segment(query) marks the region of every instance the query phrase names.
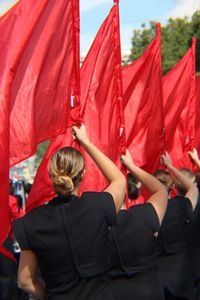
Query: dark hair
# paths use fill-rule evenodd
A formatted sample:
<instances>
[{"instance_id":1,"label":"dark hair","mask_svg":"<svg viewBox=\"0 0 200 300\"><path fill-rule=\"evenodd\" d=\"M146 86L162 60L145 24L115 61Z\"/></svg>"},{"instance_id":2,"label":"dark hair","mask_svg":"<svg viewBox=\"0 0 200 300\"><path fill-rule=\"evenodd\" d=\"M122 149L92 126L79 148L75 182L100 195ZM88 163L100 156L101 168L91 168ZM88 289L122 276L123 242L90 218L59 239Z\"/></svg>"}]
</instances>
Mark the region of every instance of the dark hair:
<instances>
[{"instance_id":1,"label":"dark hair","mask_svg":"<svg viewBox=\"0 0 200 300\"><path fill-rule=\"evenodd\" d=\"M15 187L14 183L12 179L9 179L9 194L14 195L15 191Z\"/></svg>"},{"instance_id":2,"label":"dark hair","mask_svg":"<svg viewBox=\"0 0 200 300\"><path fill-rule=\"evenodd\" d=\"M28 183L25 184L25 193L28 194L30 193L32 186L32 184L28 182Z\"/></svg>"},{"instance_id":3,"label":"dark hair","mask_svg":"<svg viewBox=\"0 0 200 300\"><path fill-rule=\"evenodd\" d=\"M139 194L139 187L138 189L137 185L139 182L135 176L130 173L129 172L127 176L128 182L128 196L130 200L134 200L138 198Z\"/></svg>"},{"instance_id":4,"label":"dark hair","mask_svg":"<svg viewBox=\"0 0 200 300\"><path fill-rule=\"evenodd\" d=\"M156 170L153 174L154 178L155 176L167 189L169 193L172 190L173 182L171 175L169 172L163 169L160 169Z\"/></svg>"},{"instance_id":5,"label":"dark hair","mask_svg":"<svg viewBox=\"0 0 200 300\"><path fill-rule=\"evenodd\" d=\"M15 196L17 200L18 208L19 211L22 207L23 202L22 197L21 195L16 194Z\"/></svg>"},{"instance_id":6,"label":"dark hair","mask_svg":"<svg viewBox=\"0 0 200 300\"><path fill-rule=\"evenodd\" d=\"M49 174L52 181L53 187L57 195L64 195L71 194L79 185L82 180L84 171L84 159L80 151L79 151L74 148L70 147L66 147L57 151L52 157L50 161Z\"/></svg>"}]
</instances>

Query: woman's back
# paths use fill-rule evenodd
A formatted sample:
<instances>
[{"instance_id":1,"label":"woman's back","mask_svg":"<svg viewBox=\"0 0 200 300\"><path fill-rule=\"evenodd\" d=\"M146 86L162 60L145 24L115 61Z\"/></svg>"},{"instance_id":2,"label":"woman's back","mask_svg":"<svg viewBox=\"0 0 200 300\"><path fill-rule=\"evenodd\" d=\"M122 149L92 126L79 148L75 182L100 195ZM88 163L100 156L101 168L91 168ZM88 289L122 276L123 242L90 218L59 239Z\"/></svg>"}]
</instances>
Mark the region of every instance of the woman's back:
<instances>
[{"instance_id":1,"label":"woman's back","mask_svg":"<svg viewBox=\"0 0 200 300\"><path fill-rule=\"evenodd\" d=\"M192 207L191 203L189 199L181 196L179 196L169 199L168 206L157 240L157 250L159 270L160 276L162 279L163 287L165 295L166 300L177 299L193 299L194 293L194 286L192 281L192 277L191 270L186 254L185 241L186 227L192 215Z\"/></svg>"},{"instance_id":2,"label":"woman's back","mask_svg":"<svg viewBox=\"0 0 200 300\"><path fill-rule=\"evenodd\" d=\"M150 203L146 203L148 204L134 206L127 210L121 210L118 215L118 224L111 229L112 237L112 241L114 252L111 259L113 263L112 270L117 272L134 274L134 273L143 272L156 268L155 238L154 233L159 230L159 222L158 217L154 208ZM120 262L123 262L123 266L120 266Z\"/></svg>"},{"instance_id":3,"label":"woman's back","mask_svg":"<svg viewBox=\"0 0 200 300\"><path fill-rule=\"evenodd\" d=\"M159 255L171 253L175 253L181 250L185 251L185 243L186 227L188 223L192 216L192 207L189 199L182 196L177 196L168 200L168 205L165 216L162 223L158 237L157 242L157 250Z\"/></svg>"},{"instance_id":4,"label":"woman's back","mask_svg":"<svg viewBox=\"0 0 200 300\"><path fill-rule=\"evenodd\" d=\"M154 233L159 230L159 220L156 212L152 204L148 203L141 205L133 206L128 210L121 210L118 215L118 222L111 230L112 241L111 264L110 277L111 281L110 286L114 299L119 300L121 299L126 300L138 299L143 300L160 300L164 299L161 283L158 274L157 260L155 248L155 238Z\"/></svg>"},{"instance_id":5,"label":"woman's back","mask_svg":"<svg viewBox=\"0 0 200 300\"><path fill-rule=\"evenodd\" d=\"M112 225L116 222L116 216L114 202L110 193L91 193L84 193L79 199L76 195L55 198L47 204L37 208L15 223L16 236L24 251L28 249L33 251L37 255L42 275L45 281L47 292L47 300L54 296L53 299L57 299L57 295L63 294L63 296L75 286L78 288L77 284L96 276L103 276L107 273L109 266L108 236L109 232L108 227Z\"/></svg>"}]
</instances>

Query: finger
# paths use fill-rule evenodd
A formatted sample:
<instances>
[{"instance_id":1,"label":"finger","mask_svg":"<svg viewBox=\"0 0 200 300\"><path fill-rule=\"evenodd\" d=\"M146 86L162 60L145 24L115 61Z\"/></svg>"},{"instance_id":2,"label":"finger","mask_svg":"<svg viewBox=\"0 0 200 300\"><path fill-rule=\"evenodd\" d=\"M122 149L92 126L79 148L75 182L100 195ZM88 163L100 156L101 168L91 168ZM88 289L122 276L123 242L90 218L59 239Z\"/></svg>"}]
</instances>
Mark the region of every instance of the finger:
<instances>
[{"instance_id":1,"label":"finger","mask_svg":"<svg viewBox=\"0 0 200 300\"><path fill-rule=\"evenodd\" d=\"M73 126L72 129L72 137L75 141L76 137L76 131L75 133Z\"/></svg>"},{"instance_id":2,"label":"finger","mask_svg":"<svg viewBox=\"0 0 200 300\"><path fill-rule=\"evenodd\" d=\"M75 133L78 129L78 127L74 126L72 126L72 129Z\"/></svg>"}]
</instances>

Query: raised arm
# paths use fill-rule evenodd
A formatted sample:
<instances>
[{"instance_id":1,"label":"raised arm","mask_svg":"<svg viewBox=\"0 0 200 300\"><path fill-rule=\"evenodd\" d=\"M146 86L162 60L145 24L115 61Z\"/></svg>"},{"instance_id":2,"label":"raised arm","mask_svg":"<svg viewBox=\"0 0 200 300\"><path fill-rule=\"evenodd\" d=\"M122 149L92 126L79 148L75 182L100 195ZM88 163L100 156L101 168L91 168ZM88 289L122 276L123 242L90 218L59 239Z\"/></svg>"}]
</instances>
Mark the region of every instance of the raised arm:
<instances>
[{"instance_id":1,"label":"raised arm","mask_svg":"<svg viewBox=\"0 0 200 300\"><path fill-rule=\"evenodd\" d=\"M166 190L164 186L154 177L153 176L137 166L133 161L131 157L130 153L127 149L125 156L124 154L121 158L124 164L129 171L135 176L139 179L148 191L152 194L148 201L150 203L153 205L157 213L159 220L159 221L161 225L166 210L168 198L168 195Z\"/></svg>"},{"instance_id":2,"label":"raised arm","mask_svg":"<svg viewBox=\"0 0 200 300\"><path fill-rule=\"evenodd\" d=\"M189 151L188 154L192 161L197 167L200 171L200 161L197 150L194 148L193 151Z\"/></svg>"},{"instance_id":3,"label":"raised arm","mask_svg":"<svg viewBox=\"0 0 200 300\"><path fill-rule=\"evenodd\" d=\"M186 191L185 197L187 197L190 201L194 210L195 209L198 197L198 190L195 184L193 184L191 180L184 175L177 169L171 164L170 158L168 152L167 154L167 151L165 155L161 155L161 158L163 163L168 169L182 185Z\"/></svg>"},{"instance_id":4,"label":"raised arm","mask_svg":"<svg viewBox=\"0 0 200 300\"><path fill-rule=\"evenodd\" d=\"M73 129L74 135L79 141L83 147L97 165L103 174L110 184L109 185L105 190L107 192L111 193L113 197L117 213L120 209L124 200L126 187L126 179L124 176L115 164L105 155L94 145L91 143L87 135L86 130L84 125L83 125L79 128L74 126Z\"/></svg>"}]
</instances>

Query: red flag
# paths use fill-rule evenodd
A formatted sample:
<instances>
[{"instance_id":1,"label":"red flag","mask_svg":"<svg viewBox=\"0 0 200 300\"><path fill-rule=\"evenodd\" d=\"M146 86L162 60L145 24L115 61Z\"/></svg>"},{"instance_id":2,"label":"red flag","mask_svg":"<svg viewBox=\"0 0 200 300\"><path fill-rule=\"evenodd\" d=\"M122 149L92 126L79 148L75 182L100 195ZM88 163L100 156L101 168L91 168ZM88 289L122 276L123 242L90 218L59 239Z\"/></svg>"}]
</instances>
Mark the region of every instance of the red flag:
<instances>
[{"instance_id":1,"label":"red flag","mask_svg":"<svg viewBox=\"0 0 200 300\"><path fill-rule=\"evenodd\" d=\"M119 16L118 5L114 5L98 32L91 48L81 68L81 114L91 140L97 146L114 161L117 162L119 157L120 151L123 151L124 141L124 134L119 136L120 128L123 128L123 120L121 100L122 99L121 68L121 61L119 37ZM54 152L60 148L66 146L70 146L72 142L70 137L71 133L67 132L64 136L59 136L53 140L43 161L37 173L28 201L28 210L38 205L43 203L54 195L48 174L48 165L49 159ZM90 190L101 191L107 184L107 183L97 167L87 155L86 158L86 179L82 184L81 191L86 190Z\"/></svg>"},{"instance_id":2,"label":"red flag","mask_svg":"<svg viewBox=\"0 0 200 300\"><path fill-rule=\"evenodd\" d=\"M199 154L200 152L200 126L199 122L200 110L200 76L198 76L196 80L196 111L195 128L195 146L198 152Z\"/></svg>"},{"instance_id":3,"label":"red flag","mask_svg":"<svg viewBox=\"0 0 200 300\"><path fill-rule=\"evenodd\" d=\"M194 146L194 133L195 111L195 93L196 95L195 86L195 49L196 41L194 38L192 46L178 64L169 72L166 75L163 79L163 96L166 137L166 146L171 158L172 162L177 168L184 167L192 168L192 164L188 155L188 151L192 150Z\"/></svg>"},{"instance_id":4,"label":"red flag","mask_svg":"<svg viewBox=\"0 0 200 300\"><path fill-rule=\"evenodd\" d=\"M123 68L122 74L123 78L124 106L124 111L127 145L137 165L144 168L147 172L152 172L160 166L160 155L164 148L164 139L163 130L164 126L163 121L162 94L162 84L161 61L161 42L160 25L156 24L157 32L156 36L147 48L142 56L141 56L131 64Z\"/></svg>"},{"instance_id":5,"label":"red flag","mask_svg":"<svg viewBox=\"0 0 200 300\"><path fill-rule=\"evenodd\" d=\"M79 29L78 26L78 0L63 1L47 0L36 1L34 0L21 0L9 11L0 19L0 111L1 128L0 133L0 159L1 164L0 179L1 185L0 190L1 200L0 218L1 222L0 233L0 244L1 246L9 231L8 185L9 169L9 152L10 154L10 166L34 154L37 144L41 141L66 130L69 108L70 108L69 101L71 93L78 93L79 89L77 84L79 59L78 34ZM0 251L5 253L2 247Z\"/></svg>"},{"instance_id":6,"label":"red flag","mask_svg":"<svg viewBox=\"0 0 200 300\"><path fill-rule=\"evenodd\" d=\"M117 2L112 8L108 16L102 25L88 54L81 69L81 99L85 105L83 108L83 120L87 127L88 132L92 142L100 149L111 159L119 165L119 156L124 150L125 143L123 111L122 106L122 89L121 66L120 38L119 25L119 8ZM106 186L108 184L93 161L85 153L86 161L86 173L85 180L81 186L81 191L86 190L91 190L102 191ZM95 177L90 175L95 173Z\"/></svg>"},{"instance_id":7,"label":"red flag","mask_svg":"<svg viewBox=\"0 0 200 300\"><path fill-rule=\"evenodd\" d=\"M71 93L79 94L78 84L79 62L79 43L78 0L73 0L67 1L43 0L43 9L38 16L37 21L32 27L32 19L36 17L36 13L32 8L29 12L28 22L24 24L31 33L26 42L23 52L17 65L14 79L12 83L10 127L10 164L13 165L35 153L37 144L44 140L57 135L65 131L69 122L70 100ZM27 1L22 1L6 16L9 21L14 13L21 19L21 14L30 8L26 6ZM37 1L29 1L28 6L36 6ZM18 30L15 34L15 40L18 40Z\"/></svg>"}]
</instances>

